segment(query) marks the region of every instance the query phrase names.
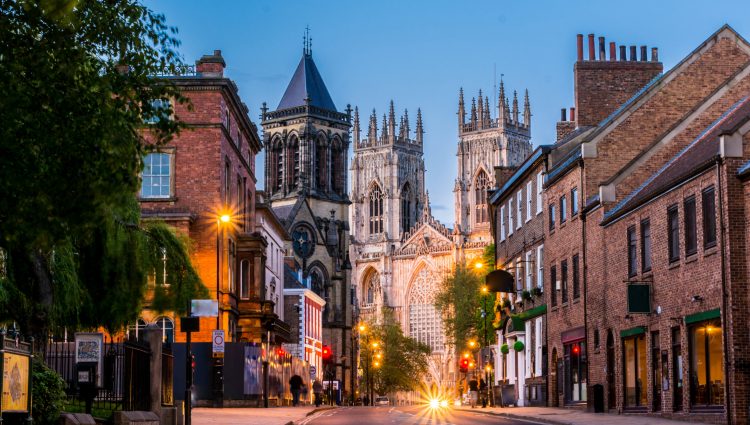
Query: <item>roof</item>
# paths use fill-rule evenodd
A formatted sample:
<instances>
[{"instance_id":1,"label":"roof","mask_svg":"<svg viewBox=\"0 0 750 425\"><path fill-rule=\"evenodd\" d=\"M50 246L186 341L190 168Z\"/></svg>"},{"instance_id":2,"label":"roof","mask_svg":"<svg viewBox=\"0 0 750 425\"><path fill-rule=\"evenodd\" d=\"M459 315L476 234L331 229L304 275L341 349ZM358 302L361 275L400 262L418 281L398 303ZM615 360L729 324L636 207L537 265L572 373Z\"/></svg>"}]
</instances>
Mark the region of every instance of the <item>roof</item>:
<instances>
[{"instance_id":1,"label":"roof","mask_svg":"<svg viewBox=\"0 0 750 425\"><path fill-rule=\"evenodd\" d=\"M670 188L712 163L719 153L719 136L728 132L750 119L750 96L745 96L727 110L711 124L706 128L690 143L673 157L641 185L622 200L613 208L605 213L603 223L609 222L649 200L663 193Z\"/></svg>"},{"instance_id":2,"label":"roof","mask_svg":"<svg viewBox=\"0 0 750 425\"><path fill-rule=\"evenodd\" d=\"M501 188L493 192L490 198L490 202L494 204L498 203L501 198L512 188L517 184L520 180L543 156L549 152L552 146L547 145L541 145L526 159L502 186Z\"/></svg>"},{"instance_id":3,"label":"roof","mask_svg":"<svg viewBox=\"0 0 750 425\"><path fill-rule=\"evenodd\" d=\"M304 53L282 98L278 106L278 110L307 105L307 98L310 105L336 112L336 108L319 72L312 58L311 54Z\"/></svg>"},{"instance_id":4,"label":"roof","mask_svg":"<svg viewBox=\"0 0 750 425\"><path fill-rule=\"evenodd\" d=\"M292 268L285 264L284 265L284 289L306 289L306 286L301 283L296 272Z\"/></svg>"},{"instance_id":5,"label":"roof","mask_svg":"<svg viewBox=\"0 0 750 425\"><path fill-rule=\"evenodd\" d=\"M277 217L282 221L286 221L290 218L290 214L294 208L295 204L286 204L288 205L277 206L271 208Z\"/></svg>"}]
</instances>

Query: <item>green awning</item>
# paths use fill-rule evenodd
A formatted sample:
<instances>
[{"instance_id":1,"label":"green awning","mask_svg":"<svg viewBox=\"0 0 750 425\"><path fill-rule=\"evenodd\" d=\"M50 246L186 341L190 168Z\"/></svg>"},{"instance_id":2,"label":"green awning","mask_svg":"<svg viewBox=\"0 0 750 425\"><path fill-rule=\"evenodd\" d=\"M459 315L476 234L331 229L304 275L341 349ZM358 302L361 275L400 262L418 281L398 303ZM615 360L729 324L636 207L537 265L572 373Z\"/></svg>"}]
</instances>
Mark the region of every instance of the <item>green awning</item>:
<instances>
[{"instance_id":1,"label":"green awning","mask_svg":"<svg viewBox=\"0 0 750 425\"><path fill-rule=\"evenodd\" d=\"M619 335L623 338L628 337L644 334L646 330L644 326L638 326L633 328L622 330Z\"/></svg>"},{"instance_id":2,"label":"green awning","mask_svg":"<svg viewBox=\"0 0 750 425\"><path fill-rule=\"evenodd\" d=\"M547 312L547 308L546 304L544 304L539 306L526 310L522 312L517 315L521 320L526 321L535 318L544 314Z\"/></svg>"},{"instance_id":3,"label":"green awning","mask_svg":"<svg viewBox=\"0 0 750 425\"><path fill-rule=\"evenodd\" d=\"M707 320L720 318L720 307L715 309L711 310L693 314L685 316L685 324L691 324Z\"/></svg>"},{"instance_id":4,"label":"green awning","mask_svg":"<svg viewBox=\"0 0 750 425\"><path fill-rule=\"evenodd\" d=\"M519 313L514 315L510 315L511 325L511 332L524 332L525 330L525 324L524 320L519 317Z\"/></svg>"}]
</instances>

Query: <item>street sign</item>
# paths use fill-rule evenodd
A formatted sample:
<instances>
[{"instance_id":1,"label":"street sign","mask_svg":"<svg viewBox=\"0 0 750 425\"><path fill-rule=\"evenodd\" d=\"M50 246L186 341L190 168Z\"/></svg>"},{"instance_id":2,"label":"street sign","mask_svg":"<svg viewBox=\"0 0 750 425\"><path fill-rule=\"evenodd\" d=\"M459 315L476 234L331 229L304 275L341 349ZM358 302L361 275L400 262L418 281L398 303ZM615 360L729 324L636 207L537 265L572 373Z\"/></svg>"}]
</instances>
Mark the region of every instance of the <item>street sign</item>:
<instances>
[{"instance_id":1,"label":"street sign","mask_svg":"<svg viewBox=\"0 0 750 425\"><path fill-rule=\"evenodd\" d=\"M314 366L310 366L310 378L313 379L316 377L316 367Z\"/></svg>"},{"instance_id":2,"label":"street sign","mask_svg":"<svg viewBox=\"0 0 750 425\"><path fill-rule=\"evenodd\" d=\"M212 352L214 358L223 358L225 349L225 337L224 330L214 330L212 333Z\"/></svg>"},{"instance_id":3,"label":"street sign","mask_svg":"<svg viewBox=\"0 0 750 425\"><path fill-rule=\"evenodd\" d=\"M332 386L332 388L334 391L339 389L339 381L337 380L331 381L325 380L327 381L323 381L323 388L327 390L330 387L328 386Z\"/></svg>"},{"instance_id":4,"label":"street sign","mask_svg":"<svg viewBox=\"0 0 750 425\"><path fill-rule=\"evenodd\" d=\"M218 300L191 300L191 317L214 317L218 316Z\"/></svg>"}]
</instances>

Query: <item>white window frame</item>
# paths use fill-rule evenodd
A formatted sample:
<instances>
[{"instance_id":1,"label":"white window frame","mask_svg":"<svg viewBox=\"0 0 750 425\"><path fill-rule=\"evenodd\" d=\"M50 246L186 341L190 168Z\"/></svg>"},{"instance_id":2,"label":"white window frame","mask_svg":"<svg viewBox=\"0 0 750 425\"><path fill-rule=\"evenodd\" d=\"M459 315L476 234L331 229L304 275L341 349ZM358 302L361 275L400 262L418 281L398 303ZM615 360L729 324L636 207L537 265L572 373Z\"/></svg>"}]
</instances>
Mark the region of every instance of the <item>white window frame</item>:
<instances>
[{"instance_id":1,"label":"white window frame","mask_svg":"<svg viewBox=\"0 0 750 425\"><path fill-rule=\"evenodd\" d=\"M540 316L534 319L536 344L535 345L536 350L535 361L534 370L535 368L535 376L541 376L542 372L542 357L543 345L542 340L543 336L542 334L543 318L544 317Z\"/></svg>"},{"instance_id":2,"label":"white window frame","mask_svg":"<svg viewBox=\"0 0 750 425\"><path fill-rule=\"evenodd\" d=\"M530 291L532 289L533 273L533 264L532 266L533 258L533 251L527 251L525 255L525 266L524 266L526 273L526 279L525 288Z\"/></svg>"},{"instance_id":3,"label":"white window frame","mask_svg":"<svg viewBox=\"0 0 750 425\"><path fill-rule=\"evenodd\" d=\"M571 207L571 217L577 215L580 209L579 198L578 189L579 188L575 187L571 190L571 201L570 199Z\"/></svg>"},{"instance_id":4,"label":"white window frame","mask_svg":"<svg viewBox=\"0 0 750 425\"><path fill-rule=\"evenodd\" d=\"M523 200L522 198L523 194L523 190L519 190L517 193L517 207L516 228L519 229L522 227L523 219L522 214L523 216Z\"/></svg>"},{"instance_id":5,"label":"white window frame","mask_svg":"<svg viewBox=\"0 0 750 425\"><path fill-rule=\"evenodd\" d=\"M144 158L144 168L141 174L141 187L139 193L141 199L168 199L173 197L173 182L174 168L172 152L163 152L154 152L147 154ZM151 179L159 179L159 195L150 194L146 196L143 191L145 183L154 181ZM158 168L161 170L165 165L164 160L166 157L167 174L163 174L160 170L159 174L154 174L153 169L154 164L152 160L158 156L159 160ZM167 193L164 195L162 190L165 185L162 183L166 177L166 183ZM146 174L147 168L151 174Z\"/></svg>"},{"instance_id":6,"label":"white window frame","mask_svg":"<svg viewBox=\"0 0 750 425\"><path fill-rule=\"evenodd\" d=\"M528 222L532 219L533 213L533 209L532 205L533 195L532 181L528 181L527 183L526 194L527 199L526 202L527 206L526 217L526 222Z\"/></svg>"},{"instance_id":7,"label":"white window frame","mask_svg":"<svg viewBox=\"0 0 750 425\"><path fill-rule=\"evenodd\" d=\"M524 366L525 378L531 378L531 374L533 365L531 363L531 356L530 354L532 349L531 328L531 320L527 320L524 327L525 333L527 337L525 343L525 353Z\"/></svg>"},{"instance_id":8,"label":"white window frame","mask_svg":"<svg viewBox=\"0 0 750 425\"><path fill-rule=\"evenodd\" d=\"M542 197L543 189L543 172L541 171L537 174L536 181L536 186L537 194L536 192L537 203L537 207L536 211L537 215L542 213L543 209L543 201Z\"/></svg>"},{"instance_id":9,"label":"white window frame","mask_svg":"<svg viewBox=\"0 0 750 425\"><path fill-rule=\"evenodd\" d=\"M544 266L543 257L544 245L537 246L536 252L537 274L537 280L536 284L540 289L544 290Z\"/></svg>"},{"instance_id":10,"label":"white window frame","mask_svg":"<svg viewBox=\"0 0 750 425\"><path fill-rule=\"evenodd\" d=\"M514 226L513 225L514 221L513 216L514 207L513 206L513 197L511 196L508 202L508 236L512 235Z\"/></svg>"},{"instance_id":11,"label":"white window frame","mask_svg":"<svg viewBox=\"0 0 750 425\"><path fill-rule=\"evenodd\" d=\"M505 207L503 204L500 209L500 241L504 241L506 237L505 220Z\"/></svg>"}]
</instances>

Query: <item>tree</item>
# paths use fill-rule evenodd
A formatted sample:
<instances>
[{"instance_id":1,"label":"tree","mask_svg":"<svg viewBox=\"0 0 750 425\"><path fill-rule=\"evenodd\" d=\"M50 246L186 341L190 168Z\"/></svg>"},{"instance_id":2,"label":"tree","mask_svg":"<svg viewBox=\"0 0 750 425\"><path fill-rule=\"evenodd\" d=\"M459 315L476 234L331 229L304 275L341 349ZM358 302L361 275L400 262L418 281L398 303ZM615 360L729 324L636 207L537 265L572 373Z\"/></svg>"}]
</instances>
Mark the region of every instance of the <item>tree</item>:
<instances>
[{"instance_id":1,"label":"tree","mask_svg":"<svg viewBox=\"0 0 750 425\"><path fill-rule=\"evenodd\" d=\"M26 0L14 1L0 0L0 123L0 235L0 321L18 321L27 332L40 333L51 326L86 327L104 326L113 331L135 319L142 306L148 274L168 272L170 287L157 289L154 301L157 308L182 310L188 298L206 293L190 264L186 242L161 222L141 223L136 195L139 187L144 154L170 140L181 129L179 119L168 119L173 107L157 108L154 99L169 99L186 102L176 89L154 75L181 66L175 29L167 26L163 17L132 0ZM154 121L145 132L143 120Z\"/></svg>"},{"instance_id":2,"label":"tree","mask_svg":"<svg viewBox=\"0 0 750 425\"><path fill-rule=\"evenodd\" d=\"M361 345L360 354L363 361L379 362L379 367L370 366L365 368L365 383L372 377L374 384L374 388L377 394L386 394L398 391L408 391L417 389L428 371L428 356L430 352L429 347L404 334L392 311L385 307L379 324L368 324L368 334ZM372 348L372 342L378 342L378 348ZM379 353L381 358L376 358Z\"/></svg>"},{"instance_id":3,"label":"tree","mask_svg":"<svg viewBox=\"0 0 750 425\"><path fill-rule=\"evenodd\" d=\"M485 324L486 322L488 342L492 344L496 335L492 324L494 317L495 293L483 293L484 279L486 273L494 268L495 244L487 246L479 261L482 267L478 268L473 264L458 263L454 270L443 279L440 290L436 298L436 307L443 312L443 326L451 344L459 349L468 347L468 340L477 340L483 344ZM482 314L486 305L487 315L486 321Z\"/></svg>"}]
</instances>

